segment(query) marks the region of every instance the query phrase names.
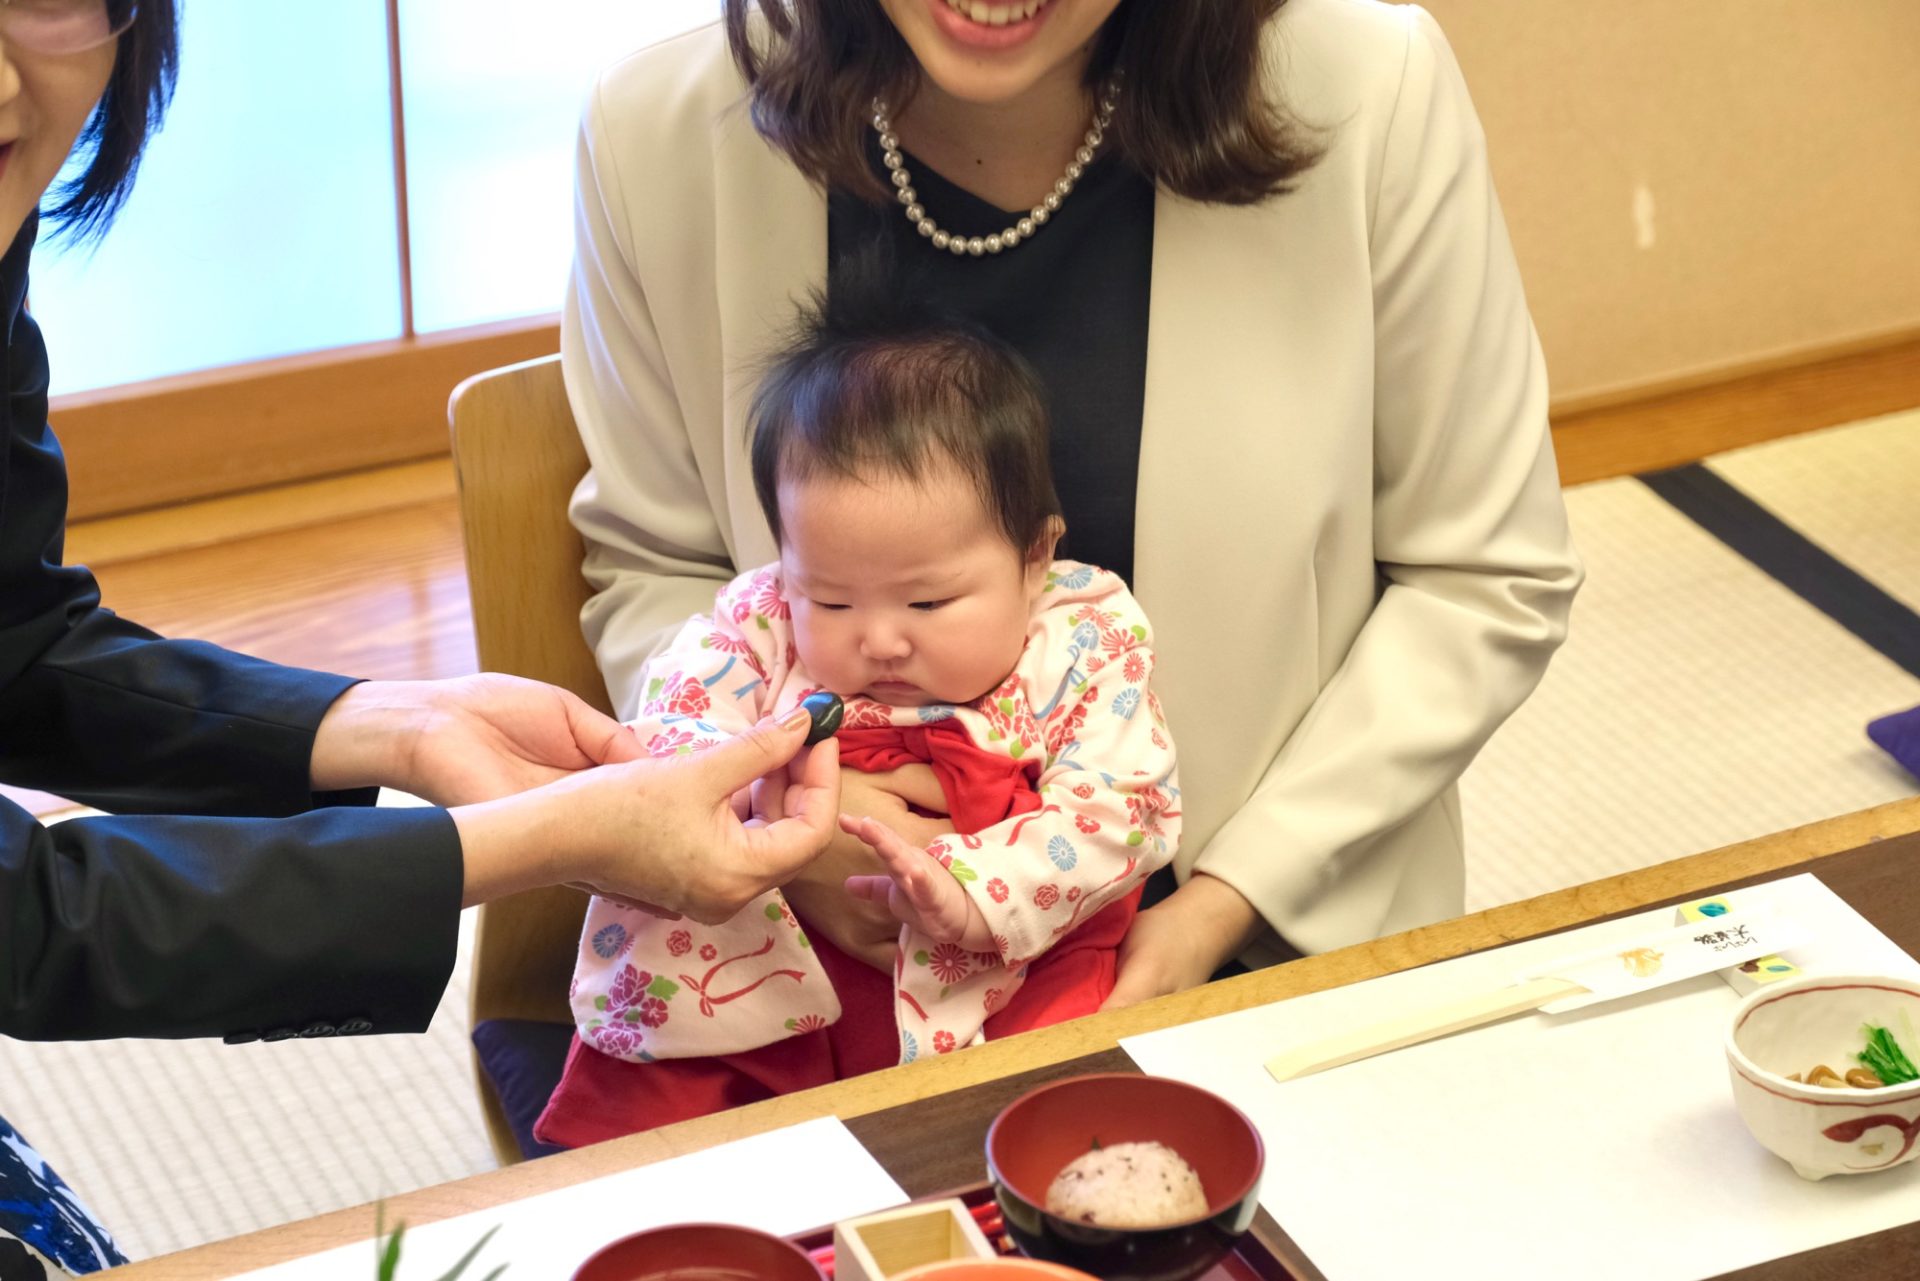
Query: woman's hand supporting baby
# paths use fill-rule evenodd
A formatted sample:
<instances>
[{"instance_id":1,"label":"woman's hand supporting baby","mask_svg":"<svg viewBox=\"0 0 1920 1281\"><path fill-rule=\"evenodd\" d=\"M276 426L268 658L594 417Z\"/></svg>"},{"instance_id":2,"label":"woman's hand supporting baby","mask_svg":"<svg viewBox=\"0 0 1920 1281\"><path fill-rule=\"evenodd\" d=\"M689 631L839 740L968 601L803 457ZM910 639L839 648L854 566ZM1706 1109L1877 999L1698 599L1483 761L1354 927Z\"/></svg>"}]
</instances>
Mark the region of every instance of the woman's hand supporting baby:
<instances>
[{"instance_id":1,"label":"woman's hand supporting baby","mask_svg":"<svg viewBox=\"0 0 1920 1281\"><path fill-rule=\"evenodd\" d=\"M839 818L840 829L862 840L877 855L886 875L848 877L844 888L857 899L884 905L894 918L941 943L955 943L972 951L996 951L992 930L979 908L948 869L924 849L911 846L896 833L875 819L842 814Z\"/></svg>"}]
</instances>

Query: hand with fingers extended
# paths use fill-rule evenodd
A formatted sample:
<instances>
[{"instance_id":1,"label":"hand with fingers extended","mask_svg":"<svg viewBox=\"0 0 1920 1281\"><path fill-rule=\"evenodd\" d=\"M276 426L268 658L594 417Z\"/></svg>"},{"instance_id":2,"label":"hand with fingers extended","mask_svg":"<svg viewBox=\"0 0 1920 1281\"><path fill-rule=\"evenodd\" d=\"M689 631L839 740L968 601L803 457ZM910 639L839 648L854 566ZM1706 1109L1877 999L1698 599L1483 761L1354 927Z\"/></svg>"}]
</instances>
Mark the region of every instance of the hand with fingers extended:
<instances>
[{"instance_id":1,"label":"hand with fingers extended","mask_svg":"<svg viewBox=\"0 0 1920 1281\"><path fill-rule=\"evenodd\" d=\"M885 875L848 877L845 889L858 900L884 905L893 917L939 942L955 943L974 951L992 950L995 943L987 920L961 884L939 860L925 850L911 846L896 833L875 819L842 814L838 820L842 830L866 843L880 862Z\"/></svg>"},{"instance_id":2,"label":"hand with fingers extended","mask_svg":"<svg viewBox=\"0 0 1920 1281\"><path fill-rule=\"evenodd\" d=\"M877 969L892 973L900 925L885 904L849 896L845 887L849 877L883 877L883 866L864 842L847 831L836 829L825 852L782 888L785 896L810 929L826 937L835 947ZM841 813L870 817L911 843L925 844L952 830L945 796L932 770L923 764L915 764L872 774L848 769L842 771Z\"/></svg>"},{"instance_id":3,"label":"hand with fingers extended","mask_svg":"<svg viewBox=\"0 0 1920 1281\"><path fill-rule=\"evenodd\" d=\"M547 884L568 884L656 915L683 914L707 925L726 920L760 894L788 880L823 850L834 829L840 794L837 745L803 746L809 721L802 715L766 721L694 755L647 758L589 769L527 792L452 810L466 861L466 902L470 904ZM778 793L777 813L741 819L734 797L771 774L779 781L759 788L763 797Z\"/></svg>"},{"instance_id":4,"label":"hand with fingers extended","mask_svg":"<svg viewBox=\"0 0 1920 1281\"><path fill-rule=\"evenodd\" d=\"M436 681L364 682L350 687L334 702L316 730L310 768L315 790L332 791L371 786L389 786L447 806L492 800L551 782L583 769L639 759L645 754L632 731L587 705L572 693L550 685L495 672Z\"/></svg>"}]
</instances>

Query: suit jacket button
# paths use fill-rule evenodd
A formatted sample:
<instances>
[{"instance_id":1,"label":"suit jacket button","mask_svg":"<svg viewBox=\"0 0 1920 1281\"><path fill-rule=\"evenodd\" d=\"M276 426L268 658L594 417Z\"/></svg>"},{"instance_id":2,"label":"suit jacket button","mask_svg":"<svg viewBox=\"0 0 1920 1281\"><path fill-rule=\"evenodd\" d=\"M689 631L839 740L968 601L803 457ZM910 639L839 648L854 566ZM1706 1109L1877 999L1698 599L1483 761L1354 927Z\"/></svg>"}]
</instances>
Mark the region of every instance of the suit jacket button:
<instances>
[{"instance_id":1,"label":"suit jacket button","mask_svg":"<svg viewBox=\"0 0 1920 1281\"><path fill-rule=\"evenodd\" d=\"M223 1037L223 1043L230 1045L237 1045L250 1043L260 1040L260 1032L256 1029L242 1029L227 1033Z\"/></svg>"},{"instance_id":2,"label":"suit jacket button","mask_svg":"<svg viewBox=\"0 0 1920 1281\"><path fill-rule=\"evenodd\" d=\"M371 1032L373 1028L371 1021L363 1017L354 1017L342 1021L338 1026L338 1032L342 1035L358 1035Z\"/></svg>"},{"instance_id":3,"label":"suit jacket button","mask_svg":"<svg viewBox=\"0 0 1920 1281\"><path fill-rule=\"evenodd\" d=\"M298 1032L290 1027L280 1027L266 1030L261 1035L260 1039L266 1042L277 1042L298 1037Z\"/></svg>"},{"instance_id":4,"label":"suit jacket button","mask_svg":"<svg viewBox=\"0 0 1920 1281\"><path fill-rule=\"evenodd\" d=\"M314 1021L300 1031L300 1037L310 1039L334 1036L337 1030L333 1024L325 1021Z\"/></svg>"}]
</instances>

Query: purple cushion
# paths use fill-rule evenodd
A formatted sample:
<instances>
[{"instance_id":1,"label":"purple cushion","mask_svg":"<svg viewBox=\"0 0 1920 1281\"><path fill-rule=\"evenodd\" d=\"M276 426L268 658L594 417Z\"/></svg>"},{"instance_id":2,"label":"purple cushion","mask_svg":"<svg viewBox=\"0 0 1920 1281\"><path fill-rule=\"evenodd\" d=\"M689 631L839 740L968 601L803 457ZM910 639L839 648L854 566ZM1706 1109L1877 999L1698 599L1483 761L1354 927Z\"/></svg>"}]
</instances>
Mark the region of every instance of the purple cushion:
<instances>
[{"instance_id":1,"label":"purple cushion","mask_svg":"<svg viewBox=\"0 0 1920 1281\"><path fill-rule=\"evenodd\" d=\"M1867 728L1868 736L1911 773L1920 779L1920 706L1906 711L1885 716L1870 723Z\"/></svg>"},{"instance_id":2,"label":"purple cushion","mask_svg":"<svg viewBox=\"0 0 1920 1281\"><path fill-rule=\"evenodd\" d=\"M496 1019L483 1021L473 1029L472 1037L480 1062L502 1105L507 1121L524 1156L533 1158L566 1150L536 1141L531 1128L559 1083L574 1030L573 1025L539 1021Z\"/></svg>"}]
</instances>

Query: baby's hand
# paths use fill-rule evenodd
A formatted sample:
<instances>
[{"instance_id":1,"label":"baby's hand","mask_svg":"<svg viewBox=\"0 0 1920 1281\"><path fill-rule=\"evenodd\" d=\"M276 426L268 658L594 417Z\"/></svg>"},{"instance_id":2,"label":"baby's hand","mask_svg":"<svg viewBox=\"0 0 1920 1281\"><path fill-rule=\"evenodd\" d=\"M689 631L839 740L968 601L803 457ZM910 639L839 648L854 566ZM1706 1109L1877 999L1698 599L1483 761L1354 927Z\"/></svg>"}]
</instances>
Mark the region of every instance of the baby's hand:
<instances>
[{"instance_id":1,"label":"baby's hand","mask_svg":"<svg viewBox=\"0 0 1920 1281\"><path fill-rule=\"evenodd\" d=\"M846 889L857 898L885 904L895 917L939 942L955 942L971 950L984 951L993 948L992 932L978 907L950 872L931 855L906 843L887 826L873 819L841 814L840 827L872 848L888 875L847 877Z\"/></svg>"}]
</instances>

